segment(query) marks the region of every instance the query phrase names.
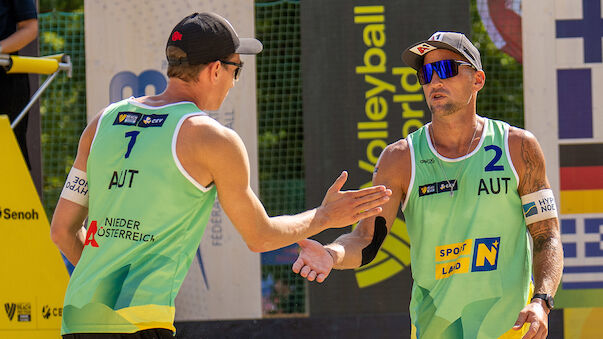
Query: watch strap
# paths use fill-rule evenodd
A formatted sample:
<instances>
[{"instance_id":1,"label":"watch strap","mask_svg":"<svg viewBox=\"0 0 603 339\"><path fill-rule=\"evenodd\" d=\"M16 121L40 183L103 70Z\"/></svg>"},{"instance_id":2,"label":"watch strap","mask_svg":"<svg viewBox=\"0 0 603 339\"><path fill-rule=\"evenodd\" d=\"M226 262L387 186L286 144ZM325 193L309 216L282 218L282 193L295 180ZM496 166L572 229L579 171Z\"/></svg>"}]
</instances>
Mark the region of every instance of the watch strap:
<instances>
[{"instance_id":1,"label":"watch strap","mask_svg":"<svg viewBox=\"0 0 603 339\"><path fill-rule=\"evenodd\" d=\"M534 294L532 298L530 299L532 300L536 298L541 299L544 301L549 309L550 310L554 309L553 308L549 301L552 297L548 294Z\"/></svg>"}]
</instances>

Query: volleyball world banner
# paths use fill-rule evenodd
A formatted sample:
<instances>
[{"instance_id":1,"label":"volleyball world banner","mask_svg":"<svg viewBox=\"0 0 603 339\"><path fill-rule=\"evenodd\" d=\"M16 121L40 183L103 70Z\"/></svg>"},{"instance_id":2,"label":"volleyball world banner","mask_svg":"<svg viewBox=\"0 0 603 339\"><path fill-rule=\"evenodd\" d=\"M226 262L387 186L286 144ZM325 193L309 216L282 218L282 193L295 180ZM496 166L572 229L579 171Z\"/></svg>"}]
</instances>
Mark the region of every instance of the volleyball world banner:
<instances>
[{"instance_id":1,"label":"volleyball world banner","mask_svg":"<svg viewBox=\"0 0 603 339\"><path fill-rule=\"evenodd\" d=\"M304 153L306 165L306 207L319 206L325 192L342 170L349 171L349 177L344 189L355 189L370 186L375 164L386 145L405 137L432 119L425 102L422 89L413 70L401 61L401 52L412 43L426 39L438 30L470 33L469 1L419 1L374 0L360 1L335 0L331 1L310 0L300 2L304 123ZM407 312L411 287L409 239L403 217L399 215L373 263L356 270L334 271L322 285L310 284L311 315ZM323 243L330 242L343 233L349 232L350 228L325 231L315 238ZM416 13L426 13L425 18Z\"/></svg>"},{"instance_id":2,"label":"volleyball world banner","mask_svg":"<svg viewBox=\"0 0 603 339\"><path fill-rule=\"evenodd\" d=\"M240 36L254 36L254 5L252 0L204 0L184 1L172 0L126 1L86 0L85 5L87 112L89 121L102 109L110 103L132 96L152 95L162 92L167 85L165 48L168 37L173 27L184 17L194 12L215 12L227 18ZM176 321L219 319L261 318L260 256L249 250L216 201L200 246L176 300ZM230 93L219 111L207 113L226 126L235 130L242 138L249 154L251 166L251 187L258 193L255 64L255 56L242 56L245 67L240 79Z\"/></svg>"}]
</instances>

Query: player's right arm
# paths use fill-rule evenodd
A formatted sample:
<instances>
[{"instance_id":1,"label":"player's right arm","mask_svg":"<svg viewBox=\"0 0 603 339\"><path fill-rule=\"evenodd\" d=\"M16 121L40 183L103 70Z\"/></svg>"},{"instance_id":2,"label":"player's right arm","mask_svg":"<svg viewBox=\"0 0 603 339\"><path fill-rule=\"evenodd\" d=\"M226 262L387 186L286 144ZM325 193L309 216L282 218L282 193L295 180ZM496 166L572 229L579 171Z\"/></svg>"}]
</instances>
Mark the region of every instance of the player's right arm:
<instances>
[{"instance_id":1,"label":"player's right arm","mask_svg":"<svg viewBox=\"0 0 603 339\"><path fill-rule=\"evenodd\" d=\"M224 127L206 117L189 118L183 125L177 148L181 145L190 149L182 148L178 155L184 166L196 180L205 186L212 182L216 185L220 204L248 246L252 251L261 252L277 249L289 245L332 227L343 227L356 222L362 218L373 216L382 211L380 206L389 199L389 191L382 186L369 188L364 190L341 192L341 188L345 182L348 174L342 174L328 191L321 206L299 214L274 217L269 217L260 201L250 187L250 164L245 147L239 136L232 130Z\"/></svg>"},{"instance_id":2,"label":"player's right arm","mask_svg":"<svg viewBox=\"0 0 603 339\"><path fill-rule=\"evenodd\" d=\"M55 209L51 223L50 234L52 240L60 250L75 267L80 258L83 250L85 240L86 230L83 226L83 223L88 214L88 207L65 198L61 195ZM79 142L77 156L72 167L86 173L87 161L88 157L100 114L90 122L90 123L83 132Z\"/></svg>"},{"instance_id":3,"label":"player's right arm","mask_svg":"<svg viewBox=\"0 0 603 339\"><path fill-rule=\"evenodd\" d=\"M371 261L376 255L386 234L380 235L374 232L379 229L377 218L384 218L387 234L391 228L396 218L400 203L404 201L410 180L411 168L410 151L406 140L401 140L385 148L378 161L373 174L373 185L385 185L393 191L389 201L382 206L382 212L375 216L361 220L353 231L337 238L333 243L326 245L322 251L317 247L319 243L312 241L299 242L302 249L297 260L292 267L293 271L312 281L316 278L317 282L322 282L329 274L331 267L337 269L347 269L356 268Z\"/></svg>"}]
</instances>

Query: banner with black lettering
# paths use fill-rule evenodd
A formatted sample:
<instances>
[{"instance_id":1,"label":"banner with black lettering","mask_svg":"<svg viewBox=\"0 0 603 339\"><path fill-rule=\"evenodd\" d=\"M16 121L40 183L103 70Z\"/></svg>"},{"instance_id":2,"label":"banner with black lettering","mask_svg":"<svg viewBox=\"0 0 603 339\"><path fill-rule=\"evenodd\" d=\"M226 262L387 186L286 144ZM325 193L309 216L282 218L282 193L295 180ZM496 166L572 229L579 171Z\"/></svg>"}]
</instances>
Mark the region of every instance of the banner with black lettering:
<instances>
[{"instance_id":1,"label":"banner with black lettering","mask_svg":"<svg viewBox=\"0 0 603 339\"><path fill-rule=\"evenodd\" d=\"M401 58L402 51L412 43L427 39L436 31L460 31L470 36L470 18L469 1L373 0L361 1L336 0L330 1L309 0L301 2L302 63L307 207L314 207L320 204L327 189L343 169L349 171L349 179L343 189L354 189L370 186L374 167L382 150L389 144L404 137L432 119L425 102L422 89L417 80L415 71L404 64ZM405 223L400 214L374 262L358 270L334 271L323 285L310 284L310 311L312 315L401 312L407 312L411 286L409 241ZM324 243L331 242L339 235L350 232L349 228L325 231L314 238Z\"/></svg>"},{"instance_id":2,"label":"banner with black lettering","mask_svg":"<svg viewBox=\"0 0 603 339\"><path fill-rule=\"evenodd\" d=\"M124 1L86 0L85 5L87 104L89 120L108 104L132 96L154 95L163 91L167 85L165 47L172 28L184 17L195 12L211 11L220 14L230 21L240 36L254 37L254 3L250 0L232 0L216 1L208 0L180 1L174 0ZM176 321L255 318L261 317L260 256L250 251L221 208L220 204L216 201L201 244L196 254L188 274L176 299ZM251 187L258 193L255 63L255 56L240 56L245 66L240 78L218 111L207 113L222 124L235 130L242 138L248 151L251 165Z\"/></svg>"}]
</instances>

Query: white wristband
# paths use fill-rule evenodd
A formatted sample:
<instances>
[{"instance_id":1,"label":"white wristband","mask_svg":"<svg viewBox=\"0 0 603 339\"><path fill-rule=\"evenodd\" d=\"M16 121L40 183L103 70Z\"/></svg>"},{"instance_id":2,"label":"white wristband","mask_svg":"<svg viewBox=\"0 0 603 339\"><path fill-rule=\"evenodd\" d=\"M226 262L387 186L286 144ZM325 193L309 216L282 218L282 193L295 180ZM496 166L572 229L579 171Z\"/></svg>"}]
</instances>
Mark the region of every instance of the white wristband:
<instances>
[{"instance_id":1,"label":"white wristband","mask_svg":"<svg viewBox=\"0 0 603 339\"><path fill-rule=\"evenodd\" d=\"M524 216L527 225L540 221L553 218L557 218L557 209L552 189L544 189L539 191L527 194L521 197Z\"/></svg>"},{"instance_id":2,"label":"white wristband","mask_svg":"<svg viewBox=\"0 0 603 339\"><path fill-rule=\"evenodd\" d=\"M85 207L88 207L89 198L88 193L88 185L87 176L86 172L80 170L74 167L72 167L66 181L60 197L71 201Z\"/></svg>"}]
</instances>

